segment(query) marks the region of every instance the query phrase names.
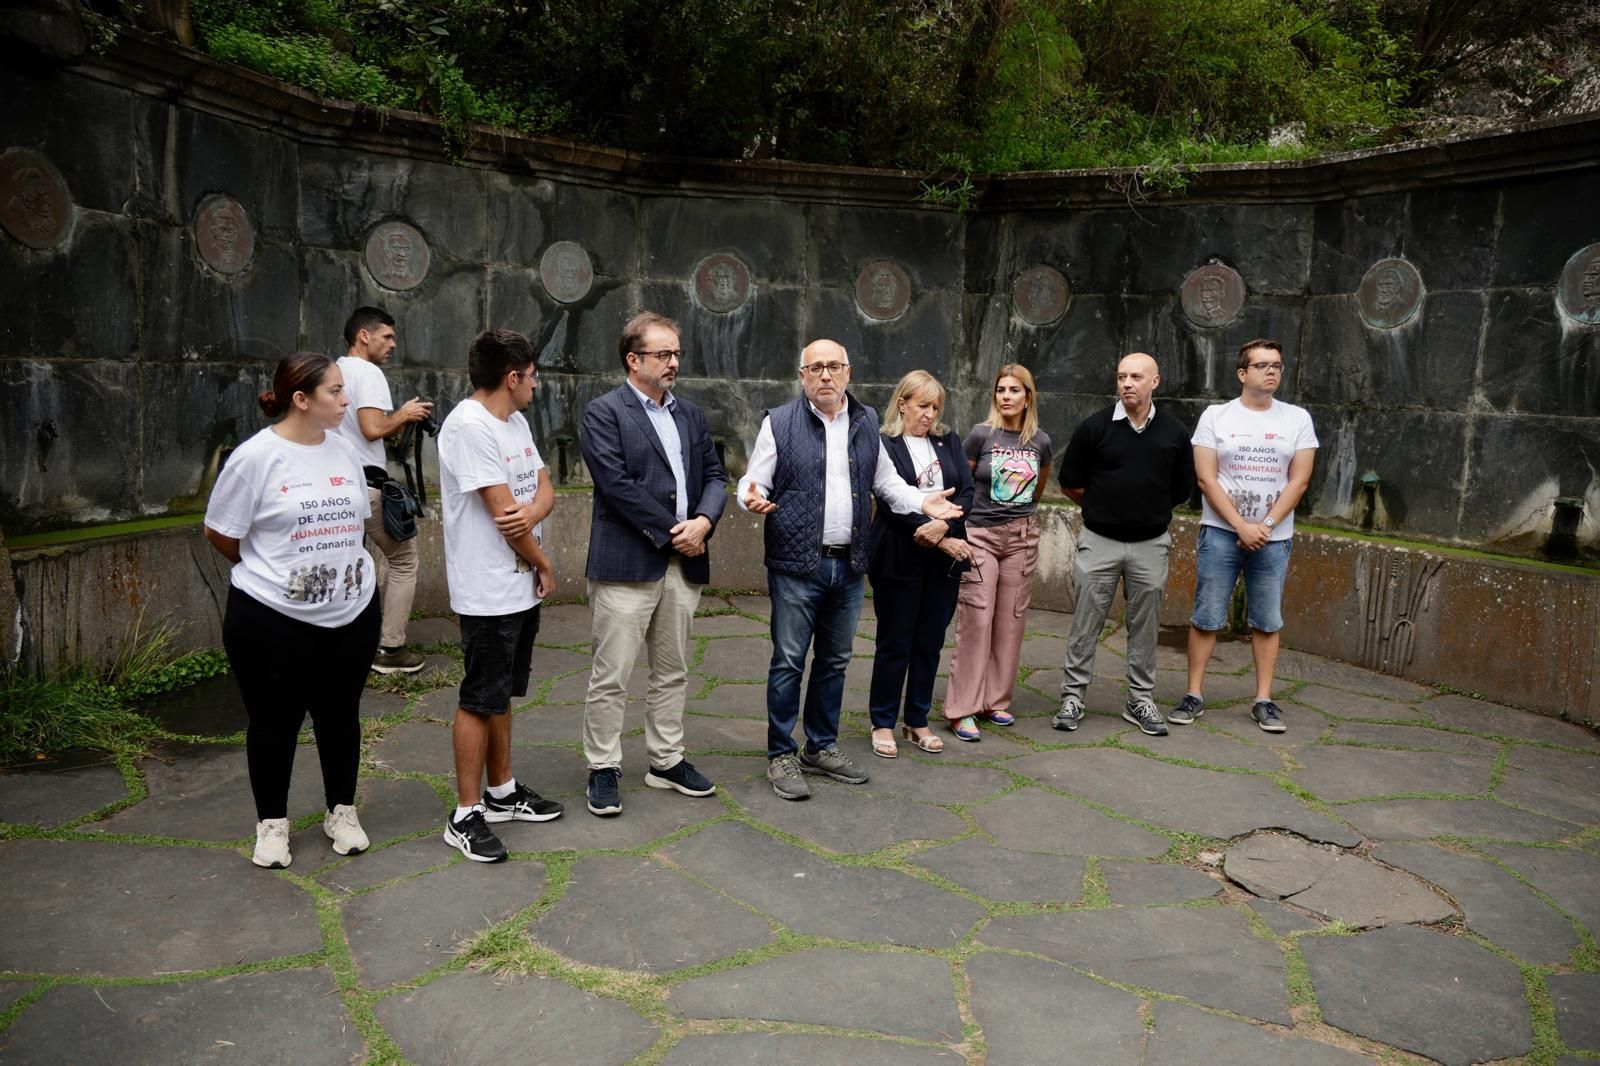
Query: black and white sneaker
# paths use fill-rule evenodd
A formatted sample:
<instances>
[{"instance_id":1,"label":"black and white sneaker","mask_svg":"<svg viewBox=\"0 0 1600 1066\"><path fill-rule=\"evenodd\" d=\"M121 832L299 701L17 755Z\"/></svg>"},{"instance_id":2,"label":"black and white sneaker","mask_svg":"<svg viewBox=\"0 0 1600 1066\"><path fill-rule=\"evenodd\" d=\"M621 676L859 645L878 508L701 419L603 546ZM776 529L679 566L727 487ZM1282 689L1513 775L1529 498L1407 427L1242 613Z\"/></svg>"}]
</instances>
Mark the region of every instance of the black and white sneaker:
<instances>
[{"instance_id":1,"label":"black and white sneaker","mask_svg":"<svg viewBox=\"0 0 1600 1066\"><path fill-rule=\"evenodd\" d=\"M681 760L669 769L650 769L643 780L648 787L660 789L673 789L687 796L702 797L712 795L717 787L686 760Z\"/></svg>"},{"instance_id":2,"label":"black and white sneaker","mask_svg":"<svg viewBox=\"0 0 1600 1066\"><path fill-rule=\"evenodd\" d=\"M1130 700L1123 714L1124 719L1138 726L1144 735L1155 736L1164 736L1168 734L1168 728L1163 717L1152 700L1142 697Z\"/></svg>"},{"instance_id":3,"label":"black and white sneaker","mask_svg":"<svg viewBox=\"0 0 1600 1066\"><path fill-rule=\"evenodd\" d=\"M1175 724L1190 724L1200 717L1205 713L1203 701L1200 697L1186 693L1177 705L1171 709L1166 716L1168 722Z\"/></svg>"},{"instance_id":4,"label":"black and white sneaker","mask_svg":"<svg viewBox=\"0 0 1600 1066\"><path fill-rule=\"evenodd\" d=\"M619 791L620 770L615 767L589 771L586 797L588 810L595 815L603 817L615 816L622 812L622 804Z\"/></svg>"},{"instance_id":5,"label":"black and white sneaker","mask_svg":"<svg viewBox=\"0 0 1600 1066\"><path fill-rule=\"evenodd\" d=\"M1259 700L1254 703L1251 710L1251 715L1261 730L1271 733L1282 733L1286 731L1286 725L1283 720L1281 710L1272 700Z\"/></svg>"},{"instance_id":6,"label":"black and white sneaker","mask_svg":"<svg viewBox=\"0 0 1600 1066\"><path fill-rule=\"evenodd\" d=\"M448 820L444 835L445 842L461 851L467 859L478 862L493 863L505 861L508 857L505 847L486 822L483 809L475 805L469 813L458 821L453 818Z\"/></svg>"},{"instance_id":7,"label":"black and white sneaker","mask_svg":"<svg viewBox=\"0 0 1600 1066\"><path fill-rule=\"evenodd\" d=\"M1070 694L1063 697L1059 709L1052 719L1052 727L1057 730L1068 731L1076 731L1084 718L1084 704L1079 696Z\"/></svg>"},{"instance_id":8,"label":"black and white sneaker","mask_svg":"<svg viewBox=\"0 0 1600 1066\"><path fill-rule=\"evenodd\" d=\"M560 817L564 810L563 805L558 802L545 799L519 781L512 793L503 799L496 799L485 790L481 802L485 810L484 819L491 824L512 821L544 822Z\"/></svg>"}]
</instances>

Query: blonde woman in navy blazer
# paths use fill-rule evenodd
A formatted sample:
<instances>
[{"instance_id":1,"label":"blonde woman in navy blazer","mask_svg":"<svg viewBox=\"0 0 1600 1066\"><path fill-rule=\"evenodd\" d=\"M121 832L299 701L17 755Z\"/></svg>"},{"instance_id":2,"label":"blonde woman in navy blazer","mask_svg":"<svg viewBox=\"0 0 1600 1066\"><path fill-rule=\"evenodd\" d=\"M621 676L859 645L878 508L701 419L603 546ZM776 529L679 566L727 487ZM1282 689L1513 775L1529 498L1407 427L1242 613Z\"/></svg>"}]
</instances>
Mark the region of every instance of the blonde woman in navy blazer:
<instances>
[{"instance_id":1,"label":"blonde woman in navy blazer","mask_svg":"<svg viewBox=\"0 0 1600 1066\"><path fill-rule=\"evenodd\" d=\"M935 520L922 513L898 514L880 502L871 528L868 565L877 620L876 652L870 690L873 753L889 759L898 756L895 729L903 701L902 737L927 753L943 751L943 742L928 727L935 677L946 631L957 602L960 575L972 558L961 519ZM945 399L944 389L930 373L915 369L900 380L886 408L881 428L885 450L900 478L929 494L953 488L950 501L965 512L973 505L974 483L960 438L939 421Z\"/></svg>"}]
</instances>

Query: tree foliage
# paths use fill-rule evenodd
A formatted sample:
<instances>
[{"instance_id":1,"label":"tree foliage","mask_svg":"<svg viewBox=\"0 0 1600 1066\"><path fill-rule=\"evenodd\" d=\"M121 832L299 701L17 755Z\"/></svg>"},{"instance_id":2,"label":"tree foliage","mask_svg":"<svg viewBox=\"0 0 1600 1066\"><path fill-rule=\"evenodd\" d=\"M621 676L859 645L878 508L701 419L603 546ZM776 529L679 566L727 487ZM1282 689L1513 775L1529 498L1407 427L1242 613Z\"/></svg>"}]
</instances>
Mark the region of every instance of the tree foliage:
<instances>
[{"instance_id":1,"label":"tree foliage","mask_svg":"<svg viewBox=\"0 0 1600 1066\"><path fill-rule=\"evenodd\" d=\"M1227 160L1367 145L1400 120L1417 73L1414 54L1386 23L1376 0L605 0L192 0L201 46L215 54L329 95L375 106L409 106L437 114L454 146L463 147L475 122L658 153L964 171Z\"/></svg>"}]
</instances>

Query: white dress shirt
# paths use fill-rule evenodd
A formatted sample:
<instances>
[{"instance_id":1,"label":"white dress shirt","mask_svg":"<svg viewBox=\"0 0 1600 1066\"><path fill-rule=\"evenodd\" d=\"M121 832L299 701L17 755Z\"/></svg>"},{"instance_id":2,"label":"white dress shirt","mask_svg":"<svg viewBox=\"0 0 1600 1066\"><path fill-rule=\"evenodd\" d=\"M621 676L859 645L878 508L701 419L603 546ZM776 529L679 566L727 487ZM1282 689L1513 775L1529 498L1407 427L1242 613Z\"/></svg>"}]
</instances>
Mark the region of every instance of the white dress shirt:
<instances>
[{"instance_id":1,"label":"white dress shirt","mask_svg":"<svg viewBox=\"0 0 1600 1066\"><path fill-rule=\"evenodd\" d=\"M826 457L821 543L827 546L841 546L850 544L852 515L848 457L849 412L846 404L831 418L808 402L807 407L824 425ZM896 513L911 514L920 512L925 498L923 492L905 482L895 469L880 438L878 442L878 457L873 477L872 491ZM769 417L763 419L745 474L739 481L737 496L740 506L749 511L745 498L752 484L761 498L766 499L772 485L777 457L775 441Z\"/></svg>"},{"instance_id":2,"label":"white dress shirt","mask_svg":"<svg viewBox=\"0 0 1600 1066\"><path fill-rule=\"evenodd\" d=\"M629 385L639 400L662 445L675 478L676 494L675 518L680 522L687 520L688 494L680 434L672 412L677 402L670 391L664 394L665 404L658 404L629 381Z\"/></svg>"}]
</instances>

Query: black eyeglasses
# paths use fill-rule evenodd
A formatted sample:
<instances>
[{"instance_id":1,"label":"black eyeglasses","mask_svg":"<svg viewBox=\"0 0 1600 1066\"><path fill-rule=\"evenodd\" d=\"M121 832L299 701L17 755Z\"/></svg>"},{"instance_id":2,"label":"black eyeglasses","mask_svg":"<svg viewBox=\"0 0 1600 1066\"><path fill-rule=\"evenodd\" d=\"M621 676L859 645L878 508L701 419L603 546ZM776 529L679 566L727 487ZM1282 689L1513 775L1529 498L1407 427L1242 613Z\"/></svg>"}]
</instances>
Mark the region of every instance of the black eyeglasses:
<instances>
[{"instance_id":1,"label":"black eyeglasses","mask_svg":"<svg viewBox=\"0 0 1600 1066\"><path fill-rule=\"evenodd\" d=\"M800 367L801 372L811 377L818 377L825 371L832 376L839 376L844 370L848 369L849 363L833 361L804 364Z\"/></svg>"},{"instance_id":2,"label":"black eyeglasses","mask_svg":"<svg viewBox=\"0 0 1600 1066\"><path fill-rule=\"evenodd\" d=\"M1284 365L1280 362L1256 362L1248 364L1248 369L1259 371L1266 373L1281 373Z\"/></svg>"},{"instance_id":3,"label":"black eyeglasses","mask_svg":"<svg viewBox=\"0 0 1600 1066\"><path fill-rule=\"evenodd\" d=\"M669 363L674 359L682 360L683 352L679 349L662 349L664 350L636 352L631 353L643 358L647 356L657 360L664 365Z\"/></svg>"}]
</instances>

